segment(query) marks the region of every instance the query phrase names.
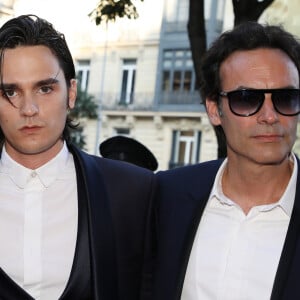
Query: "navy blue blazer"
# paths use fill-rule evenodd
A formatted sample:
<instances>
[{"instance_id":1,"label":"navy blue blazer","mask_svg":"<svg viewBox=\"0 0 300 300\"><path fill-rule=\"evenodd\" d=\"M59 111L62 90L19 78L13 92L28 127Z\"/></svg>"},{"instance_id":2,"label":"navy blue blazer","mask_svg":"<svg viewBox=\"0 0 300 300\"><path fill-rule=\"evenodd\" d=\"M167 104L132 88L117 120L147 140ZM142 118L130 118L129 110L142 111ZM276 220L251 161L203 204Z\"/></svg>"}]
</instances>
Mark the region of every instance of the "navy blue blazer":
<instances>
[{"instance_id":1,"label":"navy blue blazer","mask_svg":"<svg viewBox=\"0 0 300 300\"><path fill-rule=\"evenodd\" d=\"M158 199L156 215L157 228L152 237L152 241L156 247L154 252L156 257L154 272L154 282L152 300L179 300L181 296L185 275L195 235L204 209L210 194L216 174L222 162L221 160L217 160L199 164L157 173L158 181ZM287 234L276 275L272 292L271 300L290 300L300 299L300 177L298 173L295 201ZM298 167L300 161L297 159Z\"/></svg>"},{"instance_id":2,"label":"navy blue blazer","mask_svg":"<svg viewBox=\"0 0 300 300\"><path fill-rule=\"evenodd\" d=\"M147 282L150 275L143 271L144 255L146 244L145 236L150 220L149 214L152 196L155 189L155 182L153 173L147 170L128 163L96 157L85 153L70 144L69 149L72 153L74 158L76 171L79 208L79 225L75 255L71 273L66 289L60 299L65 300L83 300L87 299L100 300L133 300L144 299L143 295L150 293L141 286L143 280L145 287L150 286ZM33 299L23 291L16 283L12 281L4 271L0 269L0 300Z\"/></svg>"}]
</instances>

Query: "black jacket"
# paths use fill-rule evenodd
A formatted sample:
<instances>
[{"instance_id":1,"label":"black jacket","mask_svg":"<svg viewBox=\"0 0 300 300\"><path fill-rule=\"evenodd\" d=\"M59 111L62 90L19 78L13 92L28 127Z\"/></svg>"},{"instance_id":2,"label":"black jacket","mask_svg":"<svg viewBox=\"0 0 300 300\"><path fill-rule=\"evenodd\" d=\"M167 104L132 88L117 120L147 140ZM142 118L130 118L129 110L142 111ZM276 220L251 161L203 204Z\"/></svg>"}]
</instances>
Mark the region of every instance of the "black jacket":
<instances>
[{"instance_id":1,"label":"black jacket","mask_svg":"<svg viewBox=\"0 0 300 300\"><path fill-rule=\"evenodd\" d=\"M151 300L180 300L185 275L195 235L214 182L216 174L222 161L218 160L181 168L165 172L158 173L158 191L157 225L156 240L157 248L156 252L157 260L155 266L154 292ZM300 299L300 184L300 177L298 172L295 201L287 234L273 286L271 300L291 300ZM298 167L300 161L297 159Z\"/></svg>"},{"instance_id":2,"label":"black jacket","mask_svg":"<svg viewBox=\"0 0 300 300\"><path fill-rule=\"evenodd\" d=\"M87 299L100 300L132 300L143 299L148 292L142 289L144 251L146 246L145 235L149 221L149 208L155 188L154 173L127 163L102 158L87 154L71 145L69 149L73 155L76 169L79 213L78 218L78 230L76 250L70 278L61 300L83 300ZM0 299L12 300L33 298L27 294L0 269ZM146 277L152 278L145 273L144 287L148 286Z\"/></svg>"}]
</instances>

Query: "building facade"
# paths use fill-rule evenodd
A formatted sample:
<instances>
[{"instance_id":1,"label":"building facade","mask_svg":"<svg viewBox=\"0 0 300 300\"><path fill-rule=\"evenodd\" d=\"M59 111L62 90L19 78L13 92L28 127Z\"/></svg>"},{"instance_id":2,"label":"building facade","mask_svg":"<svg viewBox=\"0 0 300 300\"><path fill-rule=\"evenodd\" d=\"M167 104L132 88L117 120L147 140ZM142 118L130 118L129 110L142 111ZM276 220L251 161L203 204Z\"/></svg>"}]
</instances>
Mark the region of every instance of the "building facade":
<instances>
[{"instance_id":1,"label":"building facade","mask_svg":"<svg viewBox=\"0 0 300 300\"><path fill-rule=\"evenodd\" d=\"M8 20L12 15L13 17L14 11L14 0L1 0L0 3L0 25L1 25Z\"/></svg>"},{"instance_id":2,"label":"building facade","mask_svg":"<svg viewBox=\"0 0 300 300\"><path fill-rule=\"evenodd\" d=\"M81 88L86 90L98 99L99 111L99 120L85 120L85 131L88 151L97 154L99 145L104 140L115 135L126 135L136 139L149 148L158 160L160 170L176 167L216 158L217 148L214 132L208 120L198 92L195 87L195 75L187 32L187 25L189 6L189 0L153 0L143 2L137 7L140 15L137 20L119 20L114 24L110 24L105 28L106 34L98 45L91 47L78 47L74 54ZM209 0L206 3L206 21L208 41L214 39L222 30L224 7L223 1ZM155 13L150 12L155 6Z\"/></svg>"},{"instance_id":3,"label":"building facade","mask_svg":"<svg viewBox=\"0 0 300 300\"><path fill-rule=\"evenodd\" d=\"M87 16L98 5L96 0L73 0L44 2L36 0L1 1L10 7L14 1L14 14L34 13L52 22L56 28L65 34L76 64L78 83L81 89L93 95L98 105L98 120L82 120L86 137L86 151L99 155L99 144L114 135L125 135L136 139L152 151L159 163L159 170L167 169L217 158L217 144L214 131L207 117L198 92L195 88L195 76L187 31L189 0L156 0L134 1L140 16L135 20L121 19L98 26ZM223 31L233 27L233 15L232 2L228 0L205 0L205 15L208 44ZM275 0L262 16L262 21L284 24L286 28L296 34L300 33L297 15L297 5L287 0ZM295 150L300 152L300 144L297 139Z\"/></svg>"}]
</instances>

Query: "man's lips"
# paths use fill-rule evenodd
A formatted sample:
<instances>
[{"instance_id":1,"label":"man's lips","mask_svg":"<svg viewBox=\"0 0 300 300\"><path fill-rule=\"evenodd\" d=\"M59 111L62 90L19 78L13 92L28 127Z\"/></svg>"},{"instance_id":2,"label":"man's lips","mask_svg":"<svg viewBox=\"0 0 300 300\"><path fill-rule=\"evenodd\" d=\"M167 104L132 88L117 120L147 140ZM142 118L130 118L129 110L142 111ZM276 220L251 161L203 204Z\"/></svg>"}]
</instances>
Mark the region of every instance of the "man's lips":
<instances>
[{"instance_id":1,"label":"man's lips","mask_svg":"<svg viewBox=\"0 0 300 300\"><path fill-rule=\"evenodd\" d=\"M260 135L256 135L253 137L257 140L267 142L276 142L280 141L283 137L282 135L278 134L258 134Z\"/></svg>"},{"instance_id":2,"label":"man's lips","mask_svg":"<svg viewBox=\"0 0 300 300\"><path fill-rule=\"evenodd\" d=\"M41 129L42 127L35 125L31 125L29 126L24 126L20 128L20 131L26 133L33 133Z\"/></svg>"}]
</instances>

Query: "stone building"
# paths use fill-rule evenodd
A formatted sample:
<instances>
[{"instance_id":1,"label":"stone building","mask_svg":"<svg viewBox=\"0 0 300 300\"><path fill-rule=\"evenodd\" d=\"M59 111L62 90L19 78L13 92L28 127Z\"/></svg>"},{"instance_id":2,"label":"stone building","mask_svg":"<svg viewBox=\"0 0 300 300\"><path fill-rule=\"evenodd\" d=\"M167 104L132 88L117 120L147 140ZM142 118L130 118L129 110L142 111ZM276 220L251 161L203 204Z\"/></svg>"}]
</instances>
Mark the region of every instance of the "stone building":
<instances>
[{"instance_id":1,"label":"stone building","mask_svg":"<svg viewBox=\"0 0 300 300\"><path fill-rule=\"evenodd\" d=\"M62 1L54 0L47 2L36 0L16 0L9 3L15 2L14 9L15 14L34 13L52 22L56 28L65 34L76 64L79 83L82 89L93 95L99 107L98 120L82 120L87 143L86 150L99 156L99 143L115 135L126 135L139 141L152 151L159 163L160 170L217 158L217 145L215 135L206 115L199 94L195 89L195 77L187 32L189 0L154 0L134 1L140 14L137 20L120 19L97 27L88 15L98 3L94 0L68 0ZM208 44L223 31L233 26L233 17L232 2L228 0L205 0L205 14ZM262 16L260 22L281 23L297 36L300 31L297 4L287 0L275 0ZM295 150L300 152L300 144L297 140Z\"/></svg>"}]
</instances>

